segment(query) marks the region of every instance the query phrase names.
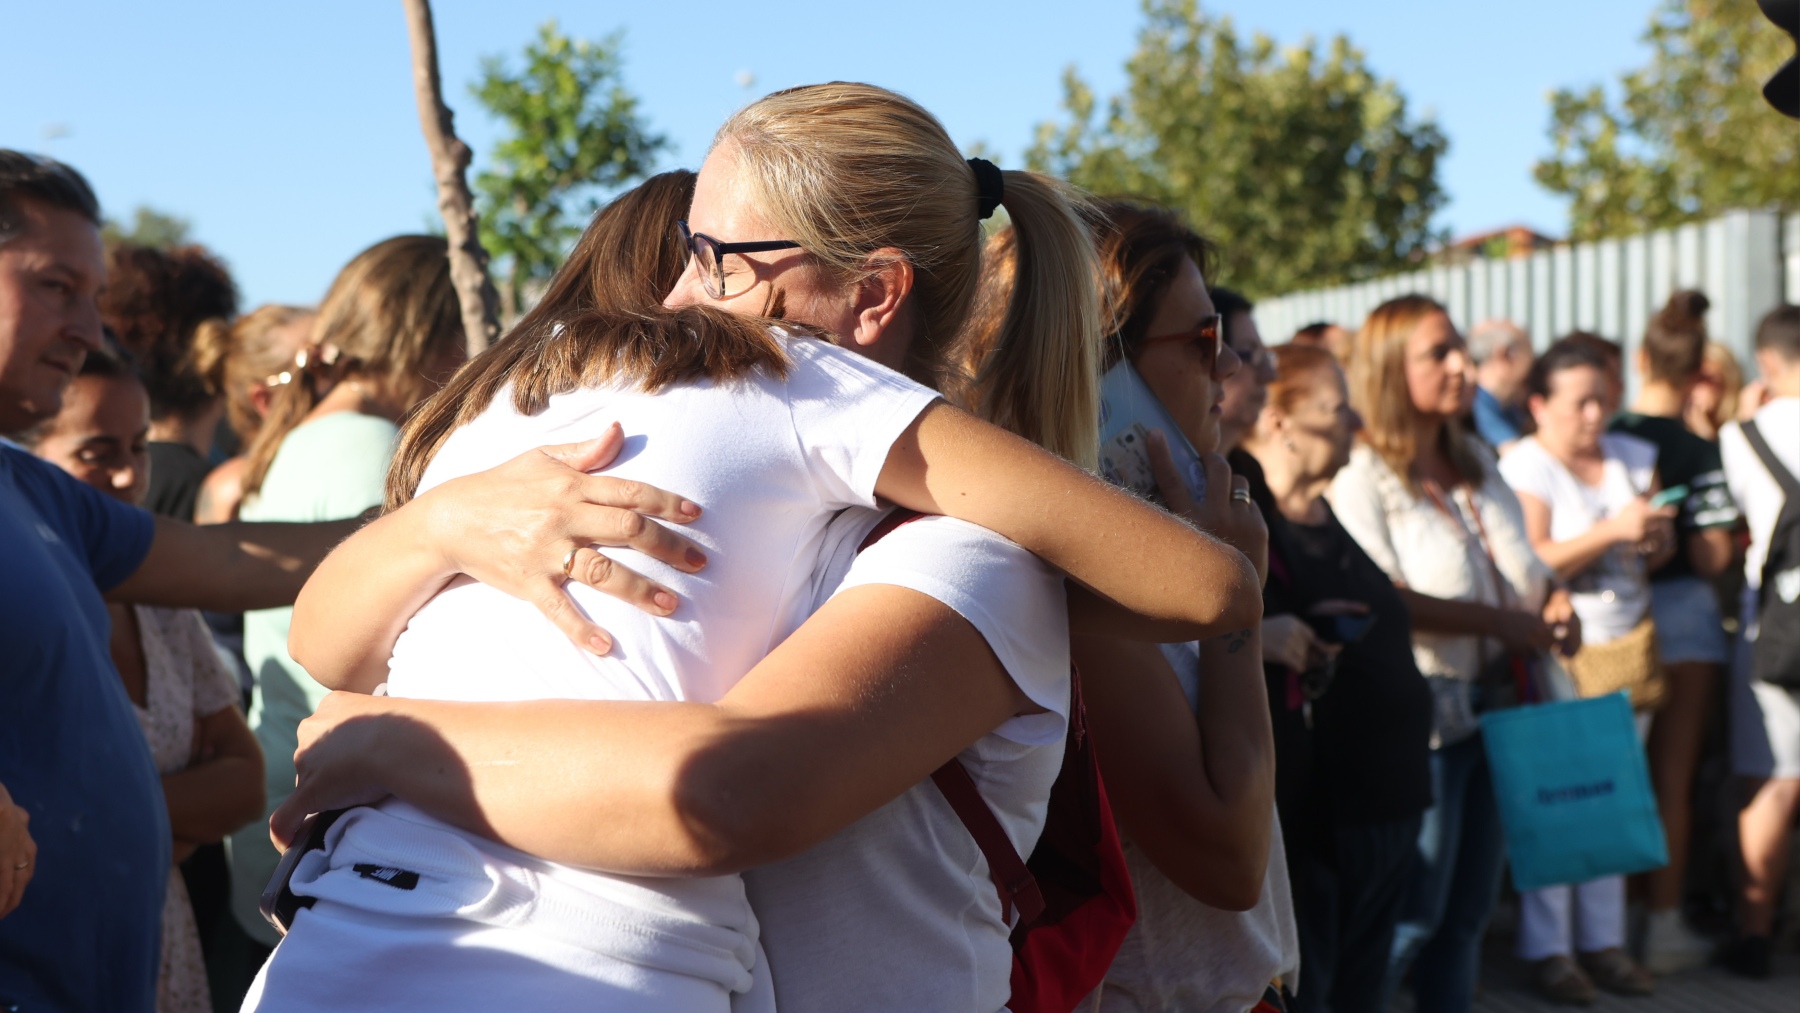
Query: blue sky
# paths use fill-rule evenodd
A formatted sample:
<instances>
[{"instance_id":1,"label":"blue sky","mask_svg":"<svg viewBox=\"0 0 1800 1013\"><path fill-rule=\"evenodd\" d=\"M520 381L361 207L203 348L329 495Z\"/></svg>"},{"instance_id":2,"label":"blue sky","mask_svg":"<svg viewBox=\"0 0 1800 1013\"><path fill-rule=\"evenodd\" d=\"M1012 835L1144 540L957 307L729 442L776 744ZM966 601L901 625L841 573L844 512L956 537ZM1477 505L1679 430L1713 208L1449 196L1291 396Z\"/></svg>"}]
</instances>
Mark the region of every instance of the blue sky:
<instances>
[{"instance_id":1,"label":"blue sky","mask_svg":"<svg viewBox=\"0 0 1800 1013\"><path fill-rule=\"evenodd\" d=\"M196 235L233 265L248 307L264 301L315 302L339 266L368 244L400 231L419 231L435 212L429 167L413 103L404 24L398 0L310 0L303 4L166 0L157 4L63 2L7 5L7 55L0 66L0 146L50 152L88 173L109 213L122 217L141 203L191 219ZM885 4L788 0L779 4L709 0L625 4L442 0L435 5L442 69L459 130L479 153L496 135L466 91L485 55L517 53L548 17L574 36L595 37L623 28L626 79L652 124L676 143L664 166L697 165L717 125L736 107L774 88L828 79L864 79L906 92L939 115L960 144L983 142L1016 166L1036 124L1059 113L1061 73L1072 63L1103 96L1117 92L1141 21L1137 0L914 0ZM1405 0L1210 0L1204 7L1285 44L1346 32L1379 74L1397 80L1417 111L1432 113L1453 143L1442 175L1451 198L1438 223L1460 234L1520 221L1559 235L1565 208L1531 181L1530 164L1548 151L1546 95L1553 87L1614 79L1647 55L1639 40L1655 0L1516 0L1503 4Z\"/></svg>"}]
</instances>

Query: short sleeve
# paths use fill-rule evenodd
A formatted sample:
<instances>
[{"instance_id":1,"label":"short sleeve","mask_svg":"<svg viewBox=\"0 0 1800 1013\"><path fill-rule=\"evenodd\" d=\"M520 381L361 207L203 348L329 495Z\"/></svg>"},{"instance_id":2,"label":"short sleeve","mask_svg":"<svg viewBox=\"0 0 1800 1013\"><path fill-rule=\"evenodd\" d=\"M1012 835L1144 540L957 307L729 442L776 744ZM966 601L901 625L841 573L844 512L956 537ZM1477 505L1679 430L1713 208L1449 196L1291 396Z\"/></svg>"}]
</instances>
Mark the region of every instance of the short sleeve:
<instances>
[{"instance_id":1,"label":"short sleeve","mask_svg":"<svg viewBox=\"0 0 1800 1013\"><path fill-rule=\"evenodd\" d=\"M1547 504L1555 501L1554 474L1549 465L1548 455L1531 438L1514 445L1501 459L1498 466L1500 477L1516 493L1526 493Z\"/></svg>"},{"instance_id":2,"label":"short sleeve","mask_svg":"<svg viewBox=\"0 0 1800 1013\"><path fill-rule=\"evenodd\" d=\"M1381 491L1372 472L1371 452L1359 446L1354 453L1351 463L1339 472L1329 488L1329 502L1340 523L1367 555L1395 582L1404 582L1401 561L1392 539Z\"/></svg>"},{"instance_id":3,"label":"short sleeve","mask_svg":"<svg viewBox=\"0 0 1800 1013\"><path fill-rule=\"evenodd\" d=\"M240 703L240 689L235 677L225 664L200 613L191 609L179 609L171 617L171 641L182 662L190 667L192 674L192 712L196 718L203 718Z\"/></svg>"},{"instance_id":4,"label":"short sleeve","mask_svg":"<svg viewBox=\"0 0 1800 1013\"><path fill-rule=\"evenodd\" d=\"M154 518L149 512L121 502L77 480L61 470L9 444L0 448L23 494L37 506L44 522L57 530L62 541L79 548L80 558L85 562L96 586L105 593L135 572L148 553L154 537Z\"/></svg>"},{"instance_id":5,"label":"short sleeve","mask_svg":"<svg viewBox=\"0 0 1800 1013\"><path fill-rule=\"evenodd\" d=\"M787 344L791 361L787 390L793 427L808 468L828 509L875 505L875 485L894 442L939 394L860 355L814 339L790 339Z\"/></svg>"},{"instance_id":6,"label":"short sleeve","mask_svg":"<svg viewBox=\"0 0 1800 1013\"><path fill-rule=\"evenodd\" d=\"M951 518L930 515L900 526L859 553L835 593L871 584L902 586L936 599L970 622L982 635L1021 692L1049 713L1014 716L994 733L1022 745L1037 746L1060 740L1065 733L1069 699L1069 634L1063 575L1018 545L987 529Z\"/></svg>"}]
</instances>

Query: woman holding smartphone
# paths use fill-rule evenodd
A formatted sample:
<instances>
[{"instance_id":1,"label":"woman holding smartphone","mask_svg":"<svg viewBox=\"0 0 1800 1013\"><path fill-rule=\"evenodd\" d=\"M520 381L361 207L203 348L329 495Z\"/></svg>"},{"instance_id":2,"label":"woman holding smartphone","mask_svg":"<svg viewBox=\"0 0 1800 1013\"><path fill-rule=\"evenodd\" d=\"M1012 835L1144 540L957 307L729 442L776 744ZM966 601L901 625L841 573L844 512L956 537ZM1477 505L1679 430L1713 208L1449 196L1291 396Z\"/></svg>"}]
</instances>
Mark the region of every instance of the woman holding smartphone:
<instances>
[{"instance_id":1,"label":"woman holding smartphone","mask_svg":"<svg viewBox=\"0 0 1800 1013\"><path fill-rule=\"evenodd\" d=\"M1532 433L1514 444L1500 463L1501 473L1518 496L1528 535L1539 556L1569 585L1573 606L1581 621L1585 652L1613 644L1613 651L1645 640L1639 663L1657 666L1647 573L1674 555L1673 507L1652 505L1657 490L1655 445L1630 436L1605 432L1610 391L1606 360L1581 345L1559 341L1536 360L1526 382ZM1654 989L1654 978L1626 954L1624 877L1610 876L1582 883L1552 886L1522 893L1518 955L1535 964L1539 989L1548 997L1560 1002L1592 1002L1598 986L1623 995L1646 995ZM1580 681L1580 654L1570 662Z\"/></svg>"}]
</instances>

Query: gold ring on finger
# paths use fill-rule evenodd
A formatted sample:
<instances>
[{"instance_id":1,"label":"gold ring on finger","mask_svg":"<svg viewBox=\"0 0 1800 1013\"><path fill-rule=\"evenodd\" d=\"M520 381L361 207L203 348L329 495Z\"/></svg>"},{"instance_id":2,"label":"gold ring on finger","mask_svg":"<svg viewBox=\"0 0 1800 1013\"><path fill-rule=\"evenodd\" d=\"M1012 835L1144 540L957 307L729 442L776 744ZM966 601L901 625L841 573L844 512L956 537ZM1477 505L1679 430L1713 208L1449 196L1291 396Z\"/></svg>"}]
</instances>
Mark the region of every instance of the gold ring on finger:
<instances>
[{"instance_id":1,"label":"gold ring on finger","mask_svg":"<svg viewBox=\"0 0 1800 1013\"><path fill-rule=\"evenodd\" d=\"M562 563L562 571L566 578L572 578L572 571L576 556L580 549L578 545L567 552Z\"/></svg>"},{"instance_id":2,"label":"gold ring on finger","mask_svg":"<svg viewBox=\"0 0 1800 1013\"><path fill-rule=\"evenodd\" d=\"M1246 503L1251 502L1251 497L1249 489L1240 487L1232 490L1231 497L1234 501Z\"/></svg>"},{"instance_id":3,"label":"gold ring on finger","mask_svg":"<svg viewBox=\"0 0 1800 1013\"><path fill-rule=\"evenodd\" d=\"M16 863L13 867L15 871L21 871L30 867L32 863L29 861L20 863Z\"/></svg>"}]
</instances>

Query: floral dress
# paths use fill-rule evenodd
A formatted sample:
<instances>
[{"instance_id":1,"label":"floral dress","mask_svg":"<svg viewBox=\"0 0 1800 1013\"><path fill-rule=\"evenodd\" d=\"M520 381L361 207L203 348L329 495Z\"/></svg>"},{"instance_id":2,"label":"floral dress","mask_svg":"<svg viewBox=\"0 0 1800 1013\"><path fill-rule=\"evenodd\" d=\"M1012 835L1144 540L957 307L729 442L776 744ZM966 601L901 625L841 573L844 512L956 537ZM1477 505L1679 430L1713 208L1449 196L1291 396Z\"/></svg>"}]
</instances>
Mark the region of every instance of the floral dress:
<instances>
[{"instance_id":1,"label":"floral dress","mask_svg":"<svg viewBox=\"0 0 1800 1013\"><path fill-rule=\"evenodd\" d=\"M180 772L193 762L197 721L238 703L238 686L220 658L198 611L132 605L137 618L146 671L145 707L134 707L158 769L164 775ZM157 1013L210 1013L212 1004L191 903L179 868L171 867L162 917L162 954L157 997Z\"/></svg>"}]
</instances>

